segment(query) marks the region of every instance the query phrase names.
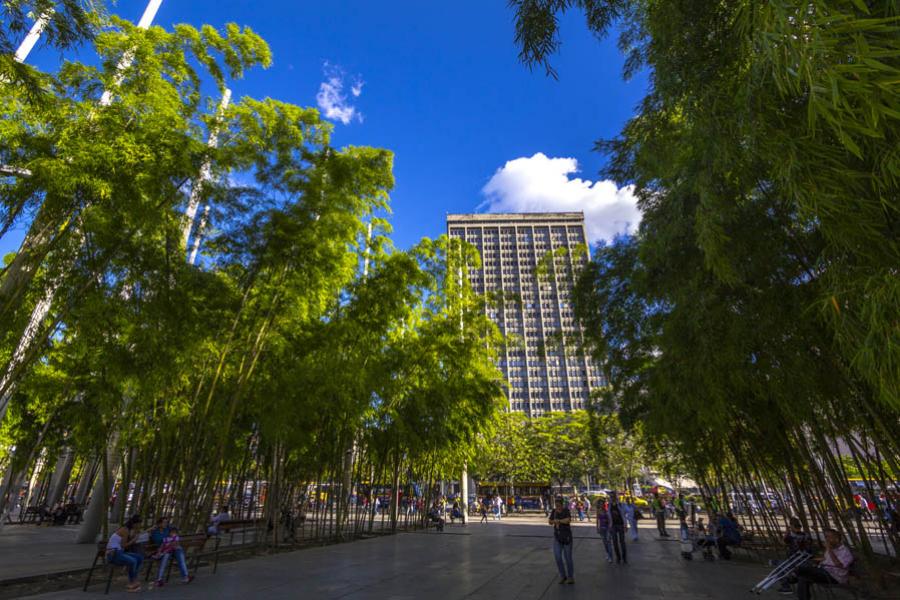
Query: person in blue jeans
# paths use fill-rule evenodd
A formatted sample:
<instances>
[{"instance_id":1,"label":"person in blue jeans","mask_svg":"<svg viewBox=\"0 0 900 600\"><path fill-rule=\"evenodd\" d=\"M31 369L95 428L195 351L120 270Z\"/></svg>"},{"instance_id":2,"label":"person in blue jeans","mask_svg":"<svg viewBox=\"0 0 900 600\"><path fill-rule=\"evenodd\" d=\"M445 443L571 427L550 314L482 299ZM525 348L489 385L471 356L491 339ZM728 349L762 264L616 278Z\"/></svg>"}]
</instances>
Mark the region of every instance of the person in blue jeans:
<instances>
[{"instance_id":1,"label":"person in blue jeans","mask_svg":"<svg viewBox=\"0 0 900 600\"><path fill-rule=\"evenodd\" d=\"M557 498L556 503L556 508L550 513L549 524L554 527L554 555L560 576L560 584L574 584L574 567L572 550L573 546L573 540L571 526L571 511L566 507L562 498Z\"/></svg>"},{"instance_id":2,"label":"person in blue jeans","mask_svg":"<svg viewBox=\"0 0 900 600\"><path fill-rule=\"evenodd\" d=\"M168 527L168 533L158 550L160 561L156 586L161 588L164 584L164 574L170 559L174 556L178 565L182 578L182 583L188 584L194 579L189 574L188 568L186 563L184 550L180 545L180 539L178 535L178 528L173 525Z\"/></svg>"},{"instance_id":3,"label":"person in blue jeans","mask_svg":"<svg viewBox=\"0 0 900 600\"><path fill-rule=\"evenodd\" d=\"M608 563L612 563L612 547L610 533L610 527L611 525L610 516L603 505L598 503L596 514L596 525L597 531L600 535L603 542L606 553Z\"/></svg>"},{"instance_id":4,"label":"person in blue jeans","mask_svg":"<svg viewBox=\"0 0 900 600\"><path fill-rule=\"evenodd\" d=\"M610 530L617 564L621 562L627 564L627 553L625 541L625 521L620 508L617 498L613 495L609 504L608 508L610 520Z\"/></svg>"},{"instance_id":5,"label":"person in blue jeans","mask_svg":"<svg viewBox=\"0 0 900 600\"><path fill-rule=\"evenodd\" d=\"M142 588L137 576L144 556L124 550L137 540L138 533L137 526L140 517L135 516L130 519L121 527L115 530L108 540L106 551L106 560L109 564L127 567L129 583L125 589L129 592L139 592Z\"/></svg>"},{"instance_id":6,"label":"person in blue jeans","mask_svg":"<svg viewBox=\"0 0 900 600\"><path fill-rule=\"evenodd\" d=\"M192 579L188 571L184 549L179 545L178 528L170 523L168 517L162 517L157 520L156 525L150 532L150 540L157 549L156 557L160 562L156 586L161 587L164 582L164 574L170 559L174 557L181 573L183 583L189 583Z\"/></svg>"}]
</instances>

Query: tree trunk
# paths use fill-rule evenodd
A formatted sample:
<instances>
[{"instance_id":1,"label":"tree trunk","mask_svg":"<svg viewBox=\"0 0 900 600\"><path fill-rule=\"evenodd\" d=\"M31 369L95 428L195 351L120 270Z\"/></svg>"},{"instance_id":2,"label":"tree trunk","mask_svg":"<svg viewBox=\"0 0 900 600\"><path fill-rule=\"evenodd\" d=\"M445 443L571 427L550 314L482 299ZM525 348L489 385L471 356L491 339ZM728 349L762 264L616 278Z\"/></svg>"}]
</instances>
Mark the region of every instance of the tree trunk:
<instances>
[{"instance_id":1,"label":"tree trunk","mask_svg":"<svg viewBox=\"0 0 900 600\"><path fill-rule=\"evenodd\" d=\"M51 507L62 499L63 494L68 483L74 463L75 455L71 447L66 446L61 451L51 479L50 489L47 498L47 504Z\"/></svg>"},{"instance_id":2,"label":"tree trunk","mask_svg":"<svg viewBox=\"0 0 900 600\"><path fill-rule=\"evenodd\" d=\"M391 505L391 522L392 530L396 532L399 515L399 500L400 466L401 466L399 456L394 468L393 479Z\"/></svg>"},{"instance_id":3,"label":"tree trunk","mask_svg":"<svg viewBox=\"0 0 900 600\"><path fill-rule=\"evenodd\" d=\"M103 521L108 511L108 497L112 484L116 478L120 463L120 457L117 450L118 442L118 435L116 432L112 437L106 451L107 468L97 477L91 493L90 501L85 512L83 521L79 530L76 543L82 544L95 543Z\"/></svg>"},{"instance_id":4,"label":"tree trunk","mask_svg":"<svg viewBox=\"0 0 900 600\"><path fill-rule=\"evenodd\" d=\"M84 469L78 484L73 503L81 505L85 504L88 497L88 493L92 486L94 480L96 476L96 472L98 468L98 461L96 458L85 464Z\"/></svg>"}]
</instances>

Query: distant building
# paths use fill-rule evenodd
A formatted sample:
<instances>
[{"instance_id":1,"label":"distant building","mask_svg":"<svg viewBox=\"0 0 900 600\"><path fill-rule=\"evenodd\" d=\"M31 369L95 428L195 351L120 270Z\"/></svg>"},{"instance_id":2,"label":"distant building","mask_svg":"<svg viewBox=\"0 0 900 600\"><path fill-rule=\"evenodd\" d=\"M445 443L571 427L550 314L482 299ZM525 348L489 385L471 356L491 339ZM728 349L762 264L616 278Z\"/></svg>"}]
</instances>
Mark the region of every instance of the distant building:
<instances>
[{"instance_id":1,"label":"distant building","mask_svg":"<svg viewBox=\"0 0 900 600\"><path fill-rule=\"evenodd\" d=\"M448 236L463 239L478 248L483 262L482 268L470 270L471 283L477 292L491 294L505 300L487 307L487 314L510 340L501 354L498 365L509 382L508 397L510 410L524 412L531 416L538 416L551 411L570 411L585 408L590 391L601 384L599 369L583 352L582 333L574 318L571 294L577 274L589 258L583 213L454 214L447 215Z\"/></svg>"}]
</instances>

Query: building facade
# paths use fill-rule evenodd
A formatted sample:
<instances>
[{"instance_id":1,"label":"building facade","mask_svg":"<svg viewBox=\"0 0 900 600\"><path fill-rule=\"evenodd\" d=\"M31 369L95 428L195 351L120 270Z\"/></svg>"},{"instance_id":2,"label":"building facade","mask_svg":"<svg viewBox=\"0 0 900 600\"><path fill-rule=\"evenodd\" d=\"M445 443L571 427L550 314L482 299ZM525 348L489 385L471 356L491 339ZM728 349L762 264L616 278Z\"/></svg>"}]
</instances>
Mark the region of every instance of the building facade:
<instances>
[{"instance_id":1,"label":"building facade","mask_svg":"<svg viewBox=\"0 0 900 600\"><path fill-rule=\"evenodd\" d=\"M585 408L591 390L601 384L599 368L584 354L582 333L575 320L571 296L577 274L589 258L583 213L454 214L447 215L447 230L450 237L465 240L477 248L482 258L482 267L468 272L475 292L491 295L492 301L485 310L508 339L498 364L509 384L507 392L510 410L524 412L531 416L538 416L553 411L570 411Z\"/></svg>"}]
</instances>

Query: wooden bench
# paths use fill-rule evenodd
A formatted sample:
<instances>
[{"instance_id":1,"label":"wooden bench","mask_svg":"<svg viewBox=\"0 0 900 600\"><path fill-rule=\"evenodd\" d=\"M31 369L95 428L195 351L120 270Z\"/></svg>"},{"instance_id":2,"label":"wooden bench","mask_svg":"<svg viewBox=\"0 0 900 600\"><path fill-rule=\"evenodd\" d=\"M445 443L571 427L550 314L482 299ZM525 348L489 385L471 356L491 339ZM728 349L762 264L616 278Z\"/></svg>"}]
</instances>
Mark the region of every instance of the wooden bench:
<instances>
[{"instance_id":1,"label":"wooden bench","mask_svg":"<svg viewBox=\"0 0 900 600\"><path fill-rule=\"evenodd\" d=\"M229 548L233 547L237 548L256 545L260 540L254 535L254 541L249 544L246 543L246 534L249 532L256 532L265 525L266 521L263 519L242 519L240 520L232 520L223 522L218 525L218 533L214 535L216 542L212 552L214 556L214 562L213 573L217 572L222 535L229 534ZM234 544L234 538L237 533L241 533L241 544Z\"/></svg>"},{"instance_id":2,"label":"wooden bench","mask_svg":"<svg viewBox=\"0 0 900 600\"><path fill-rule=\"evenodd\" d=\"M80 524L86 504L71 503L65 504L66 518L66 524Z\"/></svg>"},{"instance_id":3,"label":"wooden bench","mask_svg":"<svg viewBox=\"0 0 900 600\"><path fill-rule=\"evenodd\" d=\"M29 506L21 510L18 517L18 523L34 523L38 519L40 512L40 507L33 506Z\"/></svg>"},{"instance_id":4,"label":"wooden bench","mask_svg":"<svg viewBox=\"0 0 900 600\"><path fill-rule=\"evenodd\" d=\"M199 533L182 536L179 542L185 553L185 558L190 570L196 573L200 564L200 559L204 555L202 551L208 539L205 533ZM87 591L94 572L98 566L98 563L110 567L105 590L105 595L109 592L116 568L127 568L108 563L106 559L106 541L97 542L97 551L82 590ZM149 580L154 566L162 557L154 558L158 547L150 543L143 544L144 561L147 565L145 576L145 581ZM173 556L169 562L166 574L166 582L170 577L172 568L176 561ZM193 559L193 566L191 566L191 559Z\"/></svg>"},{"instance_id":5,"label":"wooden bench","mask_svg":"<svg viewBox=\"0 0 900 600\"><path fill-rule=\"evenodd\" d=\"M782 545L775 544L772 540L767 538L758 536L753 532L743 531L740 544L729 547L738 550L743 550L749 558L753 559L754 557L765 562L765 556L768 554L773 556Z\"/></svg>"},{"instance_id":6,"label":"wooden bench","mask_svg":"<svg viewBox=\"0 0 900 600\"><path fill-rule=\"evenodd\" d=\"M109 593L110 587L117 568L126 569L125 567L108 563L106 559L107 554L106 549L107 541L102 541L97 543L97 551L83 587L83 591L87 591L91 581L94 570L98 567L98 562L107 567L109 571L105 589L105 594ZM146 543L143 547L145 553L155 552L156 546Z\"/></svg>"},{"instance_id":7,"label":"wooden bench","mask_svg":"<svg viewBox=\"0 0 900 600\"><path fill-rule=\"evenodd\" d=\"M264 526L266 522L264 519L243 519L241 520L232 520L223 522L218 525L218 534L213 534L220 538L222 534L229 534L229 545L234 545L234 538L235 534L240 533L242 537L241 545L246 545L246 534L249 532L254 532Z\"/></svg>"}]
</instances>

